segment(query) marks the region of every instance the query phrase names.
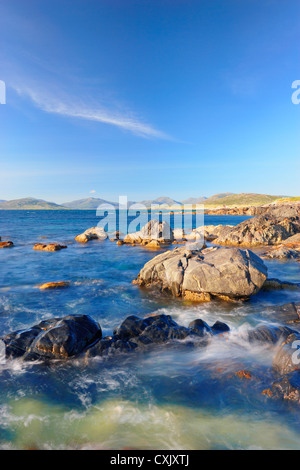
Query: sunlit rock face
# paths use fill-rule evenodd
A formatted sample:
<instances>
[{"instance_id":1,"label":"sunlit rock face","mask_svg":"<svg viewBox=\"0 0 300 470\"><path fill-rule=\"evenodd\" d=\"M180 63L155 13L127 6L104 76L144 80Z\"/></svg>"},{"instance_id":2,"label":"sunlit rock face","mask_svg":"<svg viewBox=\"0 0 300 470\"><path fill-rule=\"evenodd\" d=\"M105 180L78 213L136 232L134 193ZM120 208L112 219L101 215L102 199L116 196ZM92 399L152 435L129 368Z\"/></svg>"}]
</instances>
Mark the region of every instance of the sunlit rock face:
<instances>
[{"instance_id":1,"label":"sunlit rock face","mask_svg":"<svg viewBox=\"0 0 300 470\"><path fill-rule=\"evenodd\" d=\"M258 292L267 278L267 269L262 260L248 249L244 251L237 248L227 248L215 247L202 250L193 250L193 245L189 245L191 249L183 247L160 254L145 264L138 276L136 282L141 286L154 287L171 292L176 297L185 296L190 293L199 294L199 300L210 300L202 297L205 293L214 296L222 296L229 299L246 298Z\"/></svg>"}]
</instances>

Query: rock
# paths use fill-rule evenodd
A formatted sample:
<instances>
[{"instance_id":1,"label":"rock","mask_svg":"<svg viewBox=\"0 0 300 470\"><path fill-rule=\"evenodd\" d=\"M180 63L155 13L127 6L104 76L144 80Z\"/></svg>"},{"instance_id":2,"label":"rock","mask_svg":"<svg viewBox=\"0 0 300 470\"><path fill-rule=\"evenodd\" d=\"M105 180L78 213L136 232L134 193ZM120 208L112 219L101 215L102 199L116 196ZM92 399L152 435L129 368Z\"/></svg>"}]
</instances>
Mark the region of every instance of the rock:
<instances>
[{"instance_id":1,"label":"rock","mask_svg":"<svg viewBox=\"0 0 300 470\"><path fill-rule=\"evenodd\" d=\"M272 206L262 215L247 220L233 227L230 231L218 236L214 243L222 245L244 245L248 246L265 245L272 245L281 243L290 237L300 232L300 206L276 206Z\"/></svg>"},{"instance_id":2,"label":"rock","mask_svg":"<svg viewBox=\"0 0 300 470\"><path fill-rule=\"evenodd\" d=\"M26 360L55 359L62 359L78 355L90 345L101 338L102 335L100 326L90 317L86 315L70 315L63 318L55 318L41 322L33 327L26 330L21 330L8 335L2 339L6 346L6 356L10 358L22 357Z\"/></svg>"},{"instance_id":3,"label":"rock","mask_svg":"<svg viewBox=\"0 0 300 470\"><path fill-rule=\"evenodd\" d=\"M288 374L287 374L278 380L273 383L269 396L279 399L279 398L292 401L293 402L300 403L300 371L298 369Z\"/></svg>"},{"instance_id":4,"label":"rock","mask_svg":"<svg viewBox=\"0 0 300 470\"><path fill-rule=\"evenodd\" d=\"M60 288L67 287L71 284L70 283L69 281L60 281L58 282L50 282L39 285L39 289L44 290L49 289Z\"/></svg>"},{"instance_id":5,"label":"rock","mask_svg":"<svg viewBox=\"0 0 300 470\"><path fill-rule=\"evenodd\" d=\"M216 321L212 327L211 327L213 334L221 334L226 333L230 331L230 329L227 324L224 323L219 321Z\"/></svg>"},{"instance_id":6,"label":"rock","mask_svg":"<svg viewBox=\"0 0 300 470\"><path fill-rule=\"evenodd\" d=\"M118 245L120 246L124 244L124 241L122 240L118 240L117 242L117 246Z\"/></svg>"},{"instance_id":7,"label":"rock","mask_svg":"<svg viewBox=\"0 0 300 470\"><path fill-rule=\"evenodd\" d=\"M34 251L35 250L40 251L45 251L52 252L67 248L67 246L58 244L59 243L54 243L46 244L38 243L33 246Z\"/></svg>"},{"instance_id":8,"label":"rock","mask_svg":"<svg viewBox=\"0 0 300 470\"><path fill-rule=\"evenodd\" d=\"M12 359L21 357L25 360L40 360L63 359L77 356L84 352L86 357L109 356L119 353L126 353L136 350L142 351L160 344L178 344L178 340L182 346L205 346L209 338L217 334L228 332L230 327L218 321L211 328L200 319L193 321L188 328L179 325L168 315L161 314L142 318L134 316L127 317L120 326L114 331L113 336L102 337L101 327L88 315L72 315L62 318L54 318L44 321L25 330L20 330L1 338L6 346L6 357Z\"/></svg>"},{"instance_id":9,"label":"rock","mask_svg":"<svg viewBox=\"0 0 300 470\"><path fill-rule=\"evenodd\" d=\"M156 240L151 240L150 242L145 244L146 247L149 248L155 248L153 249L161 248L161 244Z\"/></svg>"},{"instance_id":10,"label":"rock","mask_svg":"<svg viewBox=\"0 0 300 470\"><path fill-rule=\"evenodd\" d=\"M111 241L116 241L120 239L120 236L124 236L122 235L124 234L119 231L116 231L109 234L110 239L109 237L110 242Z\"/></svg>"},{"instance_id":11,"label":"rock","mask_svg":"<svg viewBox=\"0 0 300 470\"><path fill-rule=\"evenodd\" d=\"M270 206L269 205L267 206L247 206L241 207L243 206L233 207L227 207L212 209L205 209L204 214L211 215L260 215L266 212Z\"/></svg>"},{"instance_id":12,"label":"rock","mask_svg":"<svg viewBox=\"0 0 300 470\"><path fill-rule=\"evenodd\" d=\"M173 238L176 240L174 241L179 240L186 240L186 234L184 229L177 228L179 229L174 229L173 232Z\"/></svg>"},{"instance_id":13,"label":"rock","mask_svg":"<svg viewBox=\"0 0 300 470\"><path fill-rule=\"evenodd\" d=\"M202 336L209 334L211 335L213 334L212 330L206 322L205 322L201 319L197 319L190 322L189 327L192 331L196 333L197 335Z\"/></svg>"},{"instance_id":14,"label":"rock","mask_svg":"<svg viewBox=\"0 0 300 470\"><path fill-rule=\"evenodd\" d=\"M193 230L190 233L186 234L185 239L188 241L194 241L203 239L203 232L197 229Z\"/></svg>"},{"instance_id":15,"label":"rock","mask_svg":"<svg viewBox=\"0 0 300 470\"><path fill-rule=\"evenodd\" d=\"M284 240L283 243L285 245L300 245L300 233L298 233Z\"/></svg>"},{"instance_id":16,"label":"rock","mask_svg":"<svg viewBox=\"0 0 300 470\"><path fill-rule=\"evenodd\" d=\"M248 331L247 336L248 334L248 340L250 343L257 342L267 344L277 344L280 340L283 341L285 340L295 331L287 327L279 327L268 325L262 325Z\"/></svg>"},{"instance_id":17,"label":"rock","mask_svg":"<svg viewBox=\"0 0 300 470\"><path fill-rule=\"evenodd\" d=\"M285 290L283 289L292 290L299 290L300 288L300 284L290 282L286 281L281 281L277 279L273 278L268 278L263 285L262 290L266 291L275 290Z\"/></svg>"},{"instance_id":18,"label":"rock","mask_svg":"<svg viewBox=\"0 0 300 470\"><path fill-rule=\"evenodd\" d=\"M300 322L300 303L291 302L283 305L268 307L263 310L263 315L272 320L278 322L285 324L297 323Z\"/></svg>"},{"instance_id":19,"label":"rock","mask_svg":"<svg viewBox=\"0 0 300 470\"><path fill-rule=\"evenodd\" d=\"M258 292L267 278L267 269L262 260L248 249L244 251L237 248L226 248L216 247L203 250L188 250L185 246L156 256L143 267L138 276L136 282L141 286L158 288L162 291L168 291L176 297L185 297L187 292L199 294L208 294L212 296L221 296L232 299L244 299Z\"/></svg>"},{"instance_id":20,"label":"rock","mask_svg":"<svg viewBox=\"0 0 300 470\"><path fill-rule=\"evenodd\" d=\"M267 251L261 255L262 258L277 259L296 259L300 258L300 251L295 250L282 245L280 245L280 246Z\"/></svg>"},{"instance_id":21,"label":"rock","mask_svg":"<svg viewBox=\"0 0 300 470\"><path fill-rule=\"evenodd\" d=\"M154 240L159 243L170 243L174 241L173 233L169 225L166 221L160 222L155 219L148 222L140 231L133 233L127 234L124 239L124 243L136 244L134 243L141 244L146 241L149 246L149 242L154 241Z\"/></svg>"},{"instance_id":22,"label":"rock","mask_svg":"<svg viewBox=\"0 0 300 470\"><path fill-rule=\"evenodd\" d=\"M8 248L14 246L13 242L9 241L3 241L1 242L0 243L0 248ZM0 239L1 241L1 237Z\"/></svg>"},{"instance_id":23,"label":"rock","mask_svg":"<svg viewBox=\"0 0 300 470\"><path fill-rule=\"evenodd\" d=\"M191 322L188 328L179 325L168 315L161 315L152 315L145 318L141 318L134 316L127 317L120 326L114 332L113 337L103 339L89 349L86 354L87 357L104 356L109 356L120 352L143 351L161 344L167 344L171 345L180 340L182 345L195 345L206 346L209 338L216 334L223 333L229 331L229 326L218 322L211 328L204 322L200 318ZM187 343L183 342L188 339Z\"/></svg>"},{"instance_id":24,"label":"rock","mask_svg":"<svg viewBox=\"0 0 300 470\"><path fill-rule=\"evenodd\" d=\"M205 225L197 228L196 230L204 235L205 240L210 241L212 241L216 239L220 236L224 236L235 226L229 225Z\"/></svg>"},{"instance_id":25,"label":"rock","mask_svg":"<svg viewBox=\"0 0 300 470\"><path fill-rule=\"evenodd\" d=\"M75 239L77 242L86 243L91 240L96 240L94 239L103 240L107 238L107 234L103 228L101 227L92 227L81 234L76 236Z\"/></svg>"},{"instance_id":26,"label":"rock","mask_svg":"<svg viewBox=\"0 0 300 470\"><path fill-rule=\"evenodd\" d=\"M285 338L285 339L279 346L275 355L272 363L273 369L281 374L286 374L300 368L299 364L300 362L300 358L298 349L300 348L300 335L295 331Z\"/></svg>"}]
</instances>

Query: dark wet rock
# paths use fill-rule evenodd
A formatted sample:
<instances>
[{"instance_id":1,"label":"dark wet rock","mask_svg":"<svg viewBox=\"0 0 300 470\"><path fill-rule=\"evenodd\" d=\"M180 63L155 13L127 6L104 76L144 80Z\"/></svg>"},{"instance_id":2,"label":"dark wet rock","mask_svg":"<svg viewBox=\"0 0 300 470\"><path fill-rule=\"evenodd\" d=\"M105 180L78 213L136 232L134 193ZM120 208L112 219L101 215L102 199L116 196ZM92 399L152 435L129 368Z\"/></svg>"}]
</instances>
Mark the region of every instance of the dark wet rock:
<instances>
[{"instance_id":1,"label":"dark wet rock","mask_svg":"<svg viewBox=\"0 0 300 470\"><path fill-rule=\"evenodd\" d=\"M6 357L11 358L21 357L25 360L39 360L64 359L80 355L82 352L86 352L86 357L105 356L112 356L116 354L132 352L137 349L141 351L160 345L174 345L179 343L188 346L205 346L208 341L208 337L229 331L229 326L217 321L211 328L200 319L195 320L188 328L177 324L169 315L152 315L143 319L135 316L127 317L120 326L114 332L113 336L102 338L101 328L93 319L85 315L75 315L43 321L29 329L17 331L2 338L6 346Z\"/></svg>"},{"instance_id":2,"label":"dark wet rock","mask_svg":"<svg viewBox=\"0 0 300 470\"><path fill-rule=\"evenodd\" d=\"M90 317L86 315L70 315L63 318L57 318L44 321L26 330L22 330L8 335L2 339L6 345L6 355L11 358L22 357L26 360L51 359L58 359L67 358L81 353L85 348L101 338L101 329L97 323Z\"/></svg>"},{"instance_id":3,"label":"dark wet rock","mask_svg":"<svg viewBox=\"0 0 300 470\"><path fill-rule=\"evenodd\" d=\"M297 350L300 348L300 334L296 332L292 332L280 345L277 350L274 356L272 365L274 370L282 374L286 374L300 368L298 361L300 364L300 351Z\"/></svg>"},{"instance_id":4,"label":"dark wet rock","mask_svg":"<svg viewBox=\"0 0 300 470\"><path fill-rule=\"evenodd\" d=\"M300 403L300 370L297 369L275 381L272 386L270 396L279 399L279 398L287 400L294 402Z\"/></svg>"},{"instance_id":5,"label":"dark wet rock","mask_svg":"<svg viewBox=\"0 0 300 470\"><path fill-rule=\"evenodd\" d=\"M283 289L292 290L299 290L300 288L300 284L298 283L294 283L286 281L281 281L275 278L271 278L266 280L262 287L262 290L266 291L275 290L285 290Z\"/></svg>"},{"instance_id":6,"label":"dark wet rock","mask_svg":"<svg viewBox=\"0 0 300 470\"><path fill-rule=\"evenodd\" d=\"M117 337L113 337L109 339L104 339L99 341L93 346L88 349L86 355L87 358L91 357L106 356L112 356L118 353L128 353L136 349L137 345L130 341L126 341L121 339Z\"/></svg>"},{"instance_id":7,"label":"dark wet rock","mask_svg":"<svg viewBox=\"0 0 300 470\"><path fill-rule=\"evenodd\" d=\"M287 327L281 326L283 327L278 327L270 325L261 325L247 332L248 338L249 343L257 342L267 344L275 344L280 341L284 341L295 331Z\"/></svg>"},{"instance_id":8,"label":"dark wet rock","mask_svg":"<svg viewBox=\"0 0 300 470\"><path fill-rule=\"evenodd\" d=\"M268 318L277 322L285 324L289 324L296 323L300 322L300 303L291 302L278 306L267 307L263 310L262 314Z\"/></svg>"},{"instance_id":9,"label":"dark wet rock","mask_svg":"<svg viewBox=\"0 0 300 470\"><path fill-rule=\"evenodd\" d=\"M228 299L246 298L258 292L267 278L267 269L262 260L249 250L241 250L237 248L227 248L215 247L202 250L182 247L172 251L168 251L153 258L141 270L135 282L141 286L158 288L162 291L168 291L176 297L183 296L187 293L208 294Z\"/></svg>"},{"instance_id":10,"label":"dark wet rock","mask_svg":"<svg viewBox=\"0 0 300 470\"><path fill-rule=\"evenodd\" d=\"M2 338L6 346L6 358L18 358L23 356L29 348L35 338L41 333L52 326L54 326L60 319L56 318L47 321L43 321L39 323L39 324L27 329L19 330L9 334Z\"/></svg>"},{"instance_id":11,"label":"dark wet rock","mask_svg":"<svg viewBox=\"0 0 300 470\"><path fill-rule=\"evenodd\" d=\"M229 231L224 234L222 234L213 242L222 245L243 245L247 246L266 245L271 245L278 244L300 232L300 206L279 205L281 206L271 206L263 215L251 218L235 226Z\"/></svg>"},{"instance_id":12,"label":"dark wet rock","mask_svg":"<svg viewBox=\"0 0 300 470\"><path fill-rule=\"evenodd\" d=\"M224 323L219 321L216 321L212 327L211 327L213 334L219 334L226 333L230 331L230 329L227 324Z\"/></svg>"},{"instance_id":13,"label":"dark wet rock","mask_svg":"<svg viewBox=\"0 0 300 470\"><path fill-rule=\"evenodd\" d=\"M147 319L142 319L136 316L129 316L124 320L120 326L120 327L115 330L114 331L114 335L116 335L123 339L127 340L127 339L138 336L142 333L149 324L149 320L148 322Z\"/></svg>"},{"instance_id":14,"label":"dark wet rock","mask_svg":"<svg viewBox=\"0 0 300 470\"><path fill-rule=\"evenodd\" d=\"M131 316L125 319L121 326L115 330L112 338L104 339L100 341L89 349L86 354L87 357L104 356L110 356L119 353L130 352L135 350L140 351L144 351L159 345L174 345L179 343L188 346L206 346L209 337L218 334L229 331L229 327L221 322L216 322L212 328L200 319L195 320L191 322L188 328L179 325L168 315L161 314L147 317L143 319L135 316Z\"/></svg>"},{"instance_id":15,"label":"dark wet rock","mask_svg":"<svg viewBox=\"0 0 300 470\"><path fill-rule=\"evenodd\" d=\"M205 322L201 319L197 319L190 322L189 327L194 333L200 336L203 336L209 334L213 334L212 330L206 322Z\"/></svg>"}]
</instances>

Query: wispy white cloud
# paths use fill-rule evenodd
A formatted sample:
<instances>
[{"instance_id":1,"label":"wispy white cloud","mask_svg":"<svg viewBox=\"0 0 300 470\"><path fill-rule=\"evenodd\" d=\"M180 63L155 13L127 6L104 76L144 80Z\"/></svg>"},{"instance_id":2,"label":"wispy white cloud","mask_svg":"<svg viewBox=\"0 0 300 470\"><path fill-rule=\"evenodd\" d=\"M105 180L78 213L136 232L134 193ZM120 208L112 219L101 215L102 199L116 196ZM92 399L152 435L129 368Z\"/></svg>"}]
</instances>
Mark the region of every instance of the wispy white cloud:
<instances>
[{"instance_id":1,"label":"wispy white cloud","mask_svg":"<svg viewBox=\"0 0 300 470\"><path fill-rule=\"evenodd\" d=\"M73 97L65 93L50 92L40 88L21 84L11 86L16 90L19 95L23 95L30 99L35 106L47 113L55 114L67 117L93 121L110 125L115 126L125 131L128 131L138 136L145 138L153 138L171 140L173 139L163 132L144 122L129 111L118 111L93 103L93 100Z\"/></svg>"}]
</instances>

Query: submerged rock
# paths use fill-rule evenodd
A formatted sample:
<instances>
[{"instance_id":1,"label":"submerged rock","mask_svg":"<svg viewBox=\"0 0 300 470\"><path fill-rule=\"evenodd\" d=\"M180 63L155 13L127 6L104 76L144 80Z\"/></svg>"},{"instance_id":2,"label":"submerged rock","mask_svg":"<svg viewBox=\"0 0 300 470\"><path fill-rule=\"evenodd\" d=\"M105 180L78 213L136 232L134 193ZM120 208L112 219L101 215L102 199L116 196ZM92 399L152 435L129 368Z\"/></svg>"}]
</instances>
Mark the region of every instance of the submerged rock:
<instances>
[{"instance_id":1,"label":"submerged rock","mask_svg":"<svg viewBox=\"0 0 300 470\"><path fill-rule=\"evenodd\" d=\"M262 311L262 315L267 317L267 318L280 323L285 324L296 324L300 322L300 303L292 302L277 306L267 307Z\"/></svg>"},{"instance_id":2,"label":"submerged rock","mask_svg":"<svg viewBox=\"0 0 300 470\"><path fill-rule=\"evenodd\" d=\"M295 331L287 327L281 326L277 327L272 325L262 325L248 331L247 336L248 334L248 340L250 343L257 342L267 344L277 344L280 340L285 341Z\"/></svg>"},{"instance_id":3,"label":"submerged rock","mask_svg":"<svg viewBox=\"0 0 300 470\"><path fill-rule=\"evenodd\" d=\"M75 238L76 241L82 243L86 243L91 240L96 240L94 239L102 240L106 239L108 236L104 229L101 227L93 227L89 229L88 229L83 233L79 235L78 234Z\"/></svg>"},{"instance_id":4,"label":"submerged rock","mask_svg":"<svg viewBox=\"0 0 300 470\"><path fill-rule=\"evenodd\" d=\"M300 403L300 370L298 369L285 375L279 379L274 382L272 386L270 396L278 399L280 398L285 400L289 400L293 402Z\"/></svg>"},{"instance_id":5,"label":"submerged rock","mask_svg":"<svg viewBox=\"0 0 300 470\"><path fill-rule=\"evenodd\" d=\"M52 252L67 248L67 246L56 243L54 243L46 244L38 243L33 246L34 251L35 250L40 251L45 251Z\"/></svg>"},{"instance_id":6,"label":"submerged rock","mask_svg":"<svg viewBox=\"0 0 300 470\"><path fill-rule=\"evenodd\" d=\"M285 289L290 290L299 290L300 288L300 284L298 283L294 283L286 281L281 281L278 279L274 278L270 278L265 281L265 282L262 288L262 289L266 291L275 290L281 290Z\"/></svg>"},{"instance_id":7,"label":"submerged rock","mask_svg":"<svg viewBox=\"0 0 300 470\"><path fill-rule=\"evenodd\" d=\"M185 296L189 293L199 294L201 296L207 294L228 299L246 298L258 292L267 278L267 269L262 260L249 250L242 251L236 248L223 248L217 247L200 250L187 249L182 247L172 251L168 251L155 257L144 265L138 276L136 282L141 286L158 288L162 291L168 291L176 297Z\"/></svg>"},{"instance_id":8,"label":"submerged rock","mask_svg":"<svg viewBox=\"0 0 300 470\"><path fill-rule=\"evenodd\" d=\"M41 322L37 325L25 330L20 330L6 336L2 339L6 346L6 357L11 358L23 357L26 360L55 359L61 359L71 357L79 354L90 345L102 337L101 328L92 318L86 315L70 315L63 318L55 318Z\"/></svg>"}]
</instances>

